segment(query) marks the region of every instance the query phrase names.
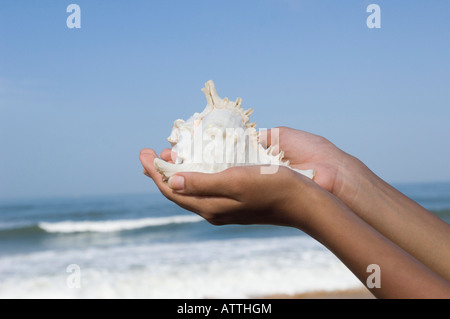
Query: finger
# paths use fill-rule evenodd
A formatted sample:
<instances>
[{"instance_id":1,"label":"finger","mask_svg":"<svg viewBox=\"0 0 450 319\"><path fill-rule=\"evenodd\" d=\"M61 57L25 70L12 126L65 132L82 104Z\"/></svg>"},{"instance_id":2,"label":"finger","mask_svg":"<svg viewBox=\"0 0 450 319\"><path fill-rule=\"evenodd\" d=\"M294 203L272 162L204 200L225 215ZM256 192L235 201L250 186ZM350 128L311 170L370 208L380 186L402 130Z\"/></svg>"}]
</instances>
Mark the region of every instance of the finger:
<instances>
[{"instance_id":1,"label":"finger","mask_svg":"<svg viewBox=\"0 0 450 319\"><path fill-rule=\"evenodd\" d=\"M167 148L162 151L160 155L160 158L167 162L172 163L174 163L176 159L176 153L171 150L172 149Z\"/></svg>"},{"instance_id":2,"label":"finger","mask_svg":"<svg viewBox=\"0 0 450 319\"><path fill-rule=\"evenodd\" d=\"M244 177L238 172L240 171L238 167L234 167L215 174L189 172L179 173L171 177L168 182L169 186L178 193L182 194L202 196L211 196L235 198L239 188L240 180Z\"/></svg>"},{"instance_id":3,"label":"finger","mask_svg":"<svg viewBox=\"0 0 450 319\"><path fill-rule=\"evenodd\" d=\"M143 149L140 153L140 160L144 168L144 174L152 178L159 190L165 195L169 193L173 192L164 181L162 174L158 173L154 165L154 159L158 158L154 150L148 149Z\"/></svg>"},{"instance_id":4,"label":"finger","mask_svg":"<svg viewBox=\"0 0 450 319\"><path fill-rule=\"evenodd\" d=\"M184 195L174 193L172 199L176 204L180 206L201 216L213 224L223 224L228 223L225 219L230 213L242 208L242 204L237 201L233 199L222 197L200 197L196 196Z\"/></svg>"},{"instance_id":5,"label":"finger","mask_svg":"<svg viewBox=\"0 0 450 319\"><path fill-rule=\"evenodd\" d=\"M161 178L162 181L162 176L157 172L153 164L154 160L157 156L154 150L150 149L144 149L142 150L141 150L139 158L144 169L144 174L152 178L153 179L157 178L157 179Z\"/></svg>"},{"instance_id":6,"label":"finger","mask_svg":"<svg viewBox=\"0 0 450 319\"><path fill-rule=\"evenodd\" d=\"M261 176L261 166L248 166L232 167L218 173L213 174L189 172L179 173L173 176L169 180L169 186L177 192L176 193L200 196L206 196L225 197L239 200L241 194L244 189L251 187L252 181Z\"/></svg>"},{"instance_id":7,"label":"finger","mask_svg":"<svg viewBox=\"0 0 450 319\"><path fill-rule=\"evenodd\" d=\"M235 211L241 204L237 201L233 199L225 197L197 196L177 193L168 187L166 182L159 186L161 193L168 199L172 201L181 207L197 214L208 220L209 222L216 224L220 223L217 219L219 215L226 212Z\"/></svg>"},{"instance_id":8,"label":"finger","mask_svg":"<svg viewBox=\"0 0 450 319\"><path fill-rule=\"evenodd\" d=\"M144 169L147 173L146 175L152 178L158 188L165 197L174 202L181 207L198 214L207 219L216 211L220 211L233 210L237 204L237 201L227 198L202 197L194 196L190 196L173 191L163 179L162 175L157 172L153 164L155 158L157 158L155 151L148 149L143 149L140 154L140 159Z\"/></svg>"},{"instance_id":9,"label":"finger","mask_svg":"<svg viewBox=\"0 0 450 319\"><path fill-rule=\"evenodd\" d=\"M163 150L160 155L160 158L166 161L167 162L171 160L171 149L167 148Z\"/></svg>"}]
</instances>

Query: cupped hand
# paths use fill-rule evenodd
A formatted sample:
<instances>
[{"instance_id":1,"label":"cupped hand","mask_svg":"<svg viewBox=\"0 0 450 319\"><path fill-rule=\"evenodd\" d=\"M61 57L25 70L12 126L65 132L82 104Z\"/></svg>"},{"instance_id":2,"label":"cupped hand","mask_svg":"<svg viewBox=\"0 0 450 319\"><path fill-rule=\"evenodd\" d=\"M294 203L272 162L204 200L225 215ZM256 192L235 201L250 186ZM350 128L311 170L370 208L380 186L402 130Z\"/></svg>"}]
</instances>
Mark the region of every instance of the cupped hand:
<instances>
[{"instance_id":1,"label":"cupped hand","mask_svg":"<svg viewBox=\"0 0 450 319\"><path fill-rule=\"evenodd\" d=\"M233 167L215 174L195 173L191 172L179 173L170 178L168 182L164 182L162 175L157 172L153 164L154 160L158 156L152 149L143 149L140 154L140 160L144 168L144 174L151 177L163 195L180 206L198 214L214 225L233 224L268 224L290 226L300 228L306 227L309 219L308 215L311 210L312 194L319 189L311 180L285 167L280 167L275 174L261 174L260 166L249 166ZM167 161L171 161L174 157L170 150L166 148L160 156Z\"/></svg>"},{"instance_id":2,"label":"cupped hand","mask_svg":"<svg viewBox=\"0 0 450 319\"><path fill-rule=\"evenodd\" d=\"M306 132L286 127L277 127L266 132L262 132L260 138L260 143L265 147L272 146L275 155L280 150L284 152L284 160L289 160L291 166L297 169L315 169L315 174L314 181L323 188L337 196L341 191L352 172L357 165L356 159L338 148L326 138Z\"/></svg>"}]
</instances>

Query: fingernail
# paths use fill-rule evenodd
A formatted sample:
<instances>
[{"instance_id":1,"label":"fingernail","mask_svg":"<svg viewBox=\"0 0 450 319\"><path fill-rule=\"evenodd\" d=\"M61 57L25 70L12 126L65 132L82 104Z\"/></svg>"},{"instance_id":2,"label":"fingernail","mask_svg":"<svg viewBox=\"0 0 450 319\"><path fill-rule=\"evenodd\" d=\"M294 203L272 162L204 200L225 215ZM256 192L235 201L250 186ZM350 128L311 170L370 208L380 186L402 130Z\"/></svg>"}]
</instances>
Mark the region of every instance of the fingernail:
<instances>
[{"instance_id":1,"label":"fingernail","mask_svg":"<svg viewBox=\"0 0 450 319\"><path fill-rule=\"evenodd\" d=\"M176 175L171 177L170 177L168 181L168 185L171 189L176 190L183 190L184 188L184 178L185 177Z\"/></svg>"}]
</instances>

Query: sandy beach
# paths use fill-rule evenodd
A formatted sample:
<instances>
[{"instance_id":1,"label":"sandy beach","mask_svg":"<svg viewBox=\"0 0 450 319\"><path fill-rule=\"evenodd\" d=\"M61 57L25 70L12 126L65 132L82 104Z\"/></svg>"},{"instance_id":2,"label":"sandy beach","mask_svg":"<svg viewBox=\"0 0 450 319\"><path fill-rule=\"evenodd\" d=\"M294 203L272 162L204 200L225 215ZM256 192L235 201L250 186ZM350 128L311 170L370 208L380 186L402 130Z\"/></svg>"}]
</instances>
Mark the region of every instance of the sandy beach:
<instances>
[{"instance_id":1,"label":"sandy beach","mask_svg":"<svg viewBox=\"0 0 450 319\"><path fill-rule=\"evenodd\" d=\"M356 289L341 290L327 291L322 290L311 292L295 294L291 295L285 294L278 294L265 296L265 298L270 299L376 299L370 292L368 289L364 288Z\"/></svg>"}]
</instances>

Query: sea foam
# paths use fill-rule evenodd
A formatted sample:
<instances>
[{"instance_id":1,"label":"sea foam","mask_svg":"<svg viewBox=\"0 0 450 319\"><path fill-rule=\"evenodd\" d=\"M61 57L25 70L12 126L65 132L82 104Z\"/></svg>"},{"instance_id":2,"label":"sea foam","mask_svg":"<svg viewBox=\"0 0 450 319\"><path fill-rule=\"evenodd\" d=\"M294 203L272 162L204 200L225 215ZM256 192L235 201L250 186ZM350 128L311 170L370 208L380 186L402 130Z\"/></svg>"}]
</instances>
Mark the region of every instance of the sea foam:
<instances>
[{"instance_id":1,"label":"sea foam","mask_svg":"<svg viewBox=\"0 0 450 319\"><path fill-rule=\"evenodd\" d=\"M354 275L333 255L324 247L312 239L305 236L292 237L214 240L178 243L150 243L143 245L128 245L105 248L90 248L39 252L0 257L0 298L248 298L266 296L272 294L290 294L321 290L336 290L358 288L362 285ZM67 265L77 264L81 271L81 286L78 290L66 286L66 279L73 274L66 271Z\"/></svg>"},{"instance_id":2,"label":"sea foam","mask_svg":"<svg viewBox=\"0 0 450 319\"><path fill-rule=\"evenodd\" d=\"M176 216L146 218L140 219L118 220L87 221L73 221L51 222L42 222L38 223L38 227L50 233L63 233L86 232L113 232L136 229L154 226L160 226L173 224L190 223L198 222L203 220L200 216L196 215L174 215Z\"/></svg>"}]
</instances>

